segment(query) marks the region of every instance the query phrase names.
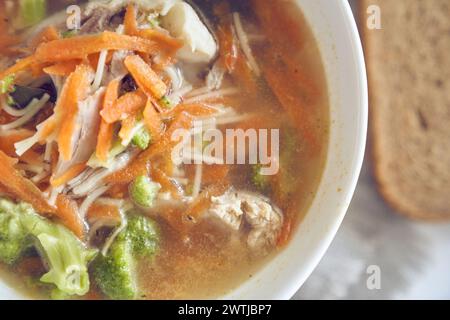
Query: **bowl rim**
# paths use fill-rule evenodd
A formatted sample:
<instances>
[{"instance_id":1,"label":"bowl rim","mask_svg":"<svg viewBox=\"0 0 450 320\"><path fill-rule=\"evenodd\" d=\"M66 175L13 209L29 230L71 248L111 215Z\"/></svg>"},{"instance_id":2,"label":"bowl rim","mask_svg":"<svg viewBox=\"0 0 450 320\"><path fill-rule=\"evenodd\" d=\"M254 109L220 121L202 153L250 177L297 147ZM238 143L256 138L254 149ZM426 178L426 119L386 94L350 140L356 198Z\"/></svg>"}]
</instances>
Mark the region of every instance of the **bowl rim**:
<instances>
[{"instance_id":1,"label":"bowl rim","mask_svg":"<svg viewBox=\"0 0 450 320\"><path fill-rule=\"evenodd\" d=\"M356 20L349 2L347 1L337 1L342 10L344 15L343 22L347 24L347 28L352 42L351 47L356 60L355 63L357 70L355 77L357 82L361 89L360 94L360 115L358 119L361 126L361 130L358 134L358 139L356 145L356 155L354 161L353 171L350 174L349 182L345 189L345 193L342 196L342 203L344 203L339 209L335 219L326 233L318 243L317 248L312 255L305 268L305 272L297 274L287 286L279 294L275 294L277 299L291 299L298 291L320 262L334 239L343 220L347 212L357 186L364 159L367 141L368 121L368 86L367 73L363 48Z\"/></svg>"}]
</instances>

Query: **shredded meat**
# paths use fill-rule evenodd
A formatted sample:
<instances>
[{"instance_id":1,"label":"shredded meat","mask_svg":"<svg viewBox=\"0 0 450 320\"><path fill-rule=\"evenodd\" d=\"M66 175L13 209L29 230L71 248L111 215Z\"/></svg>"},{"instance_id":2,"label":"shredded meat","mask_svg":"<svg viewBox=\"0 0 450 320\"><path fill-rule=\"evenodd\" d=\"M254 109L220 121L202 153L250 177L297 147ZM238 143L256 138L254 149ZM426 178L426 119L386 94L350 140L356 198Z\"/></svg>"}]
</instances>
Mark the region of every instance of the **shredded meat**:
<instances>
[{"instance_id":1,"label":"shredded meat","mask_svg":"<svg viewBox=\"0 0 450 320\"><path fill-rule=\"evenodd\" d=\"M212 204L208 211L207 217L216 219L232 230L245 233L247 245L256 252L260 254L266 254L276 244L276 240L282 227L283 218L280 210L274 206L270 204L269 200L259 195L243 192L239 192L231 189L219 197L211 197Z\"/></svg>"}]
</instances>

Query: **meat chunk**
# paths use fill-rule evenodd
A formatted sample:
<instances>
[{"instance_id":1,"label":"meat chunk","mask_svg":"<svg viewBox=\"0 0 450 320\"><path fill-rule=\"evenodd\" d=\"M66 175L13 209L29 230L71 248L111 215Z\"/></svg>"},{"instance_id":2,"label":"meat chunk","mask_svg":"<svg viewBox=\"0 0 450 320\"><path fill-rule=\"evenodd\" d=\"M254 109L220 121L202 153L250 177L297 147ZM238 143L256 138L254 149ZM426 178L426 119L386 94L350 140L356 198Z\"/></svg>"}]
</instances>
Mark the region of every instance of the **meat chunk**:
<instances>
[{"instance_id":1,"label":"meat chunk","mask_svg":"<svg viewBox=\"0 0 450 320\"><path fill-rule=\"evenodd\" d=\"M168 14L162 18L162 26L169 31L171 35L183 41L185 45L178 53L178 58L183 61L193 63L209 63L217 54L218 49L215 39L194 9L188 4L184 2L177 2L168 12Z\"/></svg>"},{"instance_id":2,"label":"meat chunk","mask_svg":"<svg viewBox=\"0 0 450 320\"><path fill-rule=\"evenodd\" d=\"M216 219L231 229L237 232L242 232L246 237L246 242L248 246L256 252L263 254L267 253L275 244L283 223L283 217L281 211L277 208L270 204L269 200L260 195L253 194L245 192L239 192L232 189L220 196L211 198L211 206L208 211L207 217Z\"/></svg>"},{"instance_id":3,"label":"meat chunk","mask_svg":"<svg viewBox=\"0 0 450 320\"><path fill-rule=\"evenodd\" d=\"M222 195L218 197L212 197L211 200L212 205L209 210L210 215L217 218L226 225L232 229L236 231L240 229L242 222L244 214L242 210L242 203L237 192L230 190Z\"/></svg>"}]
</instances>

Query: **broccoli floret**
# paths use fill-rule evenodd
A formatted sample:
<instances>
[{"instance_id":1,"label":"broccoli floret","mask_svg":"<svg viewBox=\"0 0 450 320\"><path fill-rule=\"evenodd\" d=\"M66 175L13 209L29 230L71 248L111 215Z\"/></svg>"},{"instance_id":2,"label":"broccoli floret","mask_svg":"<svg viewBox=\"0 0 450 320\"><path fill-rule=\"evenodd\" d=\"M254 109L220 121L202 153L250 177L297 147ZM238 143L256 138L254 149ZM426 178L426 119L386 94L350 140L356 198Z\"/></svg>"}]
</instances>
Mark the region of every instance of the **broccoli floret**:
<instances>
[{"instance_id":1,"label":"broccoli floret","mask_svg":"<svg viewBox=\"0 0 450 320\"><path fill-rule=\"evenodd\" d=\"M17 205L9 201L1 199L0 202L0 261L10 265L13 264L21 258L32 246L32 242L26 230L23 228L20 217L20 212L25 211L32 210L30 206L23 204Z\"/></svg>"},{"instance_id":2,"label":"broccoli floret","mask_svg":"<svg viewBox=\"0 0 450 320\"><path fill-rule=\"evenodd\" d=\"M270 176L264 175L261 172L262 166L261 164L257 164L252 166L252 173L251 180L253 184L258 190L263 191L267 191L270 185Z\"/></svg>"},{"instance_id":3,"label":"broccoli floret","mask_svg":"<svg viewBox=\"0 0 450 320\"><path fill-rule=\"evenodd\" d=\"M143 207L152 207L155 199L161 187L159 184L152 181L146 176L138 176L135 180L130 187L130 194L135 203Z\"/></svg>"},{"instance_id":4,"label":"broccoli floret","mask_svg":"<svg viewBox=\"0 0 450 320\"><path fill-rule=\"evenodd\" d=\"M136 216L129 219L127 226L117 237L111 246L106 256L100 255L97 257L93 265L93 276L98 286L105 295L112 299L120 299L124 300L137 298L138 292L135 271L136 259L145 257L149 258L153 257L158 248L159 242L159 233L154 222L145 217L140 216Z\"/></svg>"},{"instance_id":5,"label":"broccoli floret","mask_svg":"<svg viewBox=\"0 0 450 320\"><path fill-rule=\"evenodd\" d=\"M127 300L136 298L137 294L137 289L135 277L135 263L132 254L132 249L131 242L126 238L124 230L116 239L111 246L106 256L100 255L96 258L93 264L93 276L100 290L108 297L112 299Z\"/></svg>"},{"instance_id":6,"label":"broccoli floret","mask_svg":"<svg viewBox=\"0 0 450 320\"><path fill-rule=\"evenodd\" d=\"M132 245L133 254L139 257L152 257L156 252L158 247L159 239L159 233L155 223L151 220L145 217L141 216L135 216L130 219L127 226L126 230L126 234Z\"/></svg>"},{"instance_id":7,"label":"broccoli floret","mask_svg":"<svg viewBox=\"0 0 450 320\"><path fill-rule=\"evenodd\" d=\"M41 282L55 285L58 292L65 295L85 295L89 289L89 278L87 268L88 263L96 256L96 250L89 250L79 241L73 233L63 226L37 215L31 205L23 203L17 204L3 198L0 202L0 260L10 264L15 262L24 255L29 248L36 247L50 271L41 277Z\"/></svg>"},{"instance_id":8,"label":"broccoli floret","mask_svg":"<svg viewBox=\"0 0 450 320\"><path fill-rule=\"evenodd\" d=\"M132 140L133 145L134 145L143 150L147 149L151 141L151 137L150 134L147 129L143 128L135 135L134 136Z\"/></svg>"},{"instance_id":9,"label":"broccoli floret","mask_svg":"<svg viewBox=\"0 0 450 320\"><path fill-rule=\"evenodd\" d=\"M23 214L21 219L23 227L36 239L37 248L49 269L49 271L41 277L40 281L44 283L54 284L59 292L68 295L85 295L89 290L89 286L88 263L98 254L96 250L87 249L76 237L73 233L63 226L52 222L34 213Z\"/></svg>"}]
</instances>

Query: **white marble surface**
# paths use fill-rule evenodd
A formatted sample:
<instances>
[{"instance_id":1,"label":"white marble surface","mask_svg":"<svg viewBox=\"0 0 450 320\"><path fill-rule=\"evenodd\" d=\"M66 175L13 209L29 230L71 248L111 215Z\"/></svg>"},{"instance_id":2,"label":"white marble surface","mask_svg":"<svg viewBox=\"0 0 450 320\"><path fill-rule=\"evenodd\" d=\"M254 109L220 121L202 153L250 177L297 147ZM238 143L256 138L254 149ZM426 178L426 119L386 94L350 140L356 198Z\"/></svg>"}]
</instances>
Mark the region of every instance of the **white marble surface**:
<instances>
[{"instance_id":1,"label":"white marble surface","mask_svg":"<svg viewBox=\"0 0 450 320\"><path fill-rule=\"evenodd\" d=\"M371 175L369 159L366 159L357 190L344 222L329 250L309 279L296 295L294 299L450 299L450 224L429 224L409 220L397 214L384 203L377 192ZM368 276L366 270L369 265L380 266L381 288L377 290L368 290L366 283ZM351 1L354 6L357 1Z\"/></svg>"}]
</instances>

